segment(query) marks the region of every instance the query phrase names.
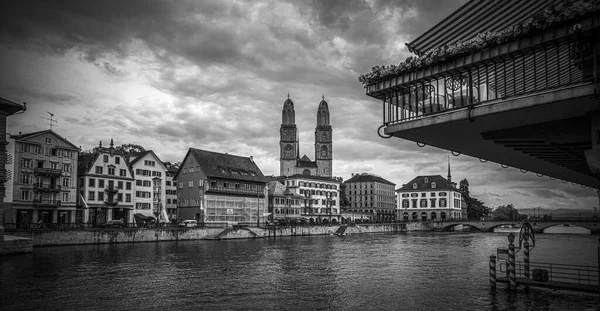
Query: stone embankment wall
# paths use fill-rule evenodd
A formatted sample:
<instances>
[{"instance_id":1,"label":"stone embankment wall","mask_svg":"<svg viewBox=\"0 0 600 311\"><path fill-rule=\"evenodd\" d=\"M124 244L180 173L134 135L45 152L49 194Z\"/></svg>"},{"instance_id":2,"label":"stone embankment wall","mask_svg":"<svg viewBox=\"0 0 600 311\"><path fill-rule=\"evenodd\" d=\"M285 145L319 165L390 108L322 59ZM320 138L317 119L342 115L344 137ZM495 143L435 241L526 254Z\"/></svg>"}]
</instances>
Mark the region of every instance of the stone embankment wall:
<instances>
[{"instance_id":1,"label":"stone embankment wall","mask_svg":"<svg viewBox=\"0 0 600 311\"><path fill-rule=\"evenodd\" d=\"M337 233L341 226L287 226L283 227L261 228L186 228L152 229L110 229L100 230L96 229L84 230L39 230L27 232L13 232L12 235L33 239L33 246L93 244L127 243L146 242L169 241L202 240L265 238L296 236L331 235ZM400 224L369 224L349 226L342 230L347 234L376 233L390 233L408 231L417 231L432 230L428 226L418 223L410 223L404 227Z\"/></svg>"}]
</instances>

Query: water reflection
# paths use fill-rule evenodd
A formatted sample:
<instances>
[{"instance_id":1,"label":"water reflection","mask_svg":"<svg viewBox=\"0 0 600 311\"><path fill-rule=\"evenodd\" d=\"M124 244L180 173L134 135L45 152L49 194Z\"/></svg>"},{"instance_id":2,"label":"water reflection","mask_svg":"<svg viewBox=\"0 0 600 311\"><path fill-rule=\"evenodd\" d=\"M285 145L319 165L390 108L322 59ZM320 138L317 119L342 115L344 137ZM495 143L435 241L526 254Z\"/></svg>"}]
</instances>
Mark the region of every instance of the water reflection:
<instances>
[{"instance_id":1,"label":"water reflection","mask_svg":"<svg viewBox=\"0 0 600 311\"><path fill-rule=\"evenodd\" d=\"M501 284L497 290L489 290L488 257L497 247L506 245L505 234L457 233L411 233L339 236L304 237L252 240L212 241L198 241L36 248L33 254L0 258L0 299L4 310L74 309L83 310L129 310L133 309L162 310L170 309L187 310L205 309L210 310L251 309L260 310L304 310L308 309L347 310L399 309L412 310L450 309L461 310L544 310L583 309L596 306L597 295L576 294L538 289L520 290L516 293L505 290ZM531 260L558 262L595 266L597 261L597 237L585 236L539 235Z\"/></svg>"}]
</instances>

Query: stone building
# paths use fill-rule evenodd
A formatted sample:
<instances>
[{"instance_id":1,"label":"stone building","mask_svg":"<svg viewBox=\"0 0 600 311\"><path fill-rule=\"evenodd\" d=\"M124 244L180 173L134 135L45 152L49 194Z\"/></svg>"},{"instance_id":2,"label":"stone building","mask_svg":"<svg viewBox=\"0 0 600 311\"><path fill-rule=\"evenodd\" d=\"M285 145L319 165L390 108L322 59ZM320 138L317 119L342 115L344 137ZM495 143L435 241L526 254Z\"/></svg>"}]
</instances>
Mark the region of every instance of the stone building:
<instances>
[{"instance_id":1,"label":"stone building","mask_svg":"<svg viewBox=\"0 0 600 311\"><path fill-rule=\"evenodd\" d=\"M240 223L253 224L259 222L264 225L268 213L266 204L267 194L266 187L267 181L263 174L252 158L214 152L198 149L190 148L184 158L174 179L178 182L178 214L181 219L195 219L204 225L219 224L236 224Z\"/></svg>"},{"instance_id":2,"label":"stone building","mask_svg":"<svg viewBox=\"0 0 600 311\"><path fill-rule=\"evenodd\" d=\"M10 222L15 222L20 227L30 223L35 224L39 222L46 224L55 223L74 223L76 219L77 183L77 171L79 148L52 130L46 130L35 132L10 136L10 143L14 144L13 169L13 178L12 208L7 217Z\"/></svg>"},{"instance_id":3,"label":"stone building","mask_svg":"<svg viewBox=\"0 0 600 311\"><path fill-rule=\"evenodd\" d=\"M371 214L372 219L379 222L392 222L396 220L396 211L397 207L395 201L395 184L379 176L373 174L364 173L360 174L352 174L352 177L345 182L345 195L348 200L348 205L345 215L360 215Z\"/></svg>"},{"instance_id":4,"label":"stone building","mask_svg":"<svg viewBox=\"0 0 600 311\"><path fill-rule=\"evenodd\" d=\"M327 102L323 98L317 110L317 125L315 129L315 161L312 161L308 156L304 155L300 157L298 129L295 120L295 115L294 104L288 95L287 99L284 103L282 113L282 123L280 129L280 176L289 176L299 174L328 177L332 176L333 153L332 148L332 128L330 122L330 116Z\"/></svg>"}]
</instances>

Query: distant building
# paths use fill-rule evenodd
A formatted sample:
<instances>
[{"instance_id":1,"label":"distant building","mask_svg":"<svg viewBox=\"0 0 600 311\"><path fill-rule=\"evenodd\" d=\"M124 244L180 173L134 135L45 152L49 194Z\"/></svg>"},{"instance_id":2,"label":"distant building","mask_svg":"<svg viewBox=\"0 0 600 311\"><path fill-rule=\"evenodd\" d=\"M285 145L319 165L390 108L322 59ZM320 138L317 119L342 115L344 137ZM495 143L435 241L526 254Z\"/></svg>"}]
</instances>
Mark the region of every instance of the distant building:
<instances>
[{"instance_id":1,"label":"distant building","mask_svg":"<svg viewBox=\"0 0 600 311\"><path fill-rule=\"evenodd\" d=\"M165 202L166 198L166 192L167 168L164 164L152 150L148 150L143 152L136 154L130 158L129 164L135 179L133 200L134 204L134 214L141 214L147 217L152 217L156 219L160 222L171 222L167 214Z\"/></svg>"},{"instance_id":2,"label":"distant building","mask_svg":"<svg viewBox=\"0 0 600 311\"><path fill-rule=\"evenodd\" d=\"M339 190L342 181L338 178L325 177L300 174L289 176L283 176L283 183L290 191L303 197L302 203L302 214L303 218L311 223L321 224L322 223L338 223L341 221L340 198Z\"/></svg>"},{"instance_id":3,"label":"distant building","mask_svg":"<svg viewBox=\"0 0 600 311\"><path fill-rule=\"evenodd\" d=\"M318 176L331 177L332 173L333 154L332 145L333 140L332 135L332 128L330 122L330 116L328 108L328 103L323 98L317 110L317 125L315 129L315 161L310 160L306 154L300 158L298 130L295 121L295 115L294 104L288 95L287 99L284 103L282 113L282 123L280 129L280 176L290 176L298 174Z\"/></svg>"},{"instance_id":4,"label":"distant building","mask_svg":"<svg viewBox=\"0 0 600 311\"><path fill-rule=\"evenodd\" d=\"M269 220L284 220L290 222L296 222L301 220L302 214L302 203L305 198L284 185L284 180L281 181L277 180L271 180L268 184L268 212L270 213Z\"/></svg>"},{"instance_id":5,"label":"distant building","mask_svg":"<svg viewBox=\"0 0 600 311\"><path fill-rule=\"evenodd\" d=\"M371 214L374 221L381 222L391 222L395 221L397 216L395 200L395 184L379 176L373 174L363 173L361 174L352 174L351 178L344 182L345 186L345 195L348 200L349 205L346 210L346 214L357 215Z\"/></svg>"},{"instance_id":6,"label":"distant building","mask_svg":"<svg viewBox=\"0 0 600 311\"><path fill-rule=\"evenodd\" d=\"M79 148L52 130L46 130L30 133L9 136L14 145L13 170L13 198L12 210L7 213L6 222L16 222L20 226L30 223L74 223L76 216L76 202L77 168Z\"/></svg>"},{"instance_id":7,"label":"distant building","mask_svg":"<svg viewBox=\"0 0 600 311\"><path fill-rule=\"evenodd\" d=\"M78 216L78 221L98 225L114 219L121 219L128 223L133 222L133 190L134 178L128 162L127 156L114 148L112 138L109 147L103 147L101 141L98 147L82 152L78 164Z\"/></svg>"},{"instance_id":8,"label":"distant building","mask_svg":"<svg viewBox=\"0 0 600 311\"><path fill-rule=\"evenodd\" d=\"M403 185L400 189L396 190L398 201L398 209L401 216L400 219L407 220L418 220L422 221L437 220L462 219L462 211L461 194L455 183L438 175L430 175L428 176L418 176L409 182Z\"/></svg>"},{"instance_id":9,"label":"distant building","mask_svg":"<svg viewBox=\"0 0 600 311\"><path fill-rule=\"evenodd\" d=\"M166 185L165 193L166 197L166 207L167 213L170 219L176 221L178 220L177 213L177 183L174 177L178 171L178 167L171 165L171 163L165 163L167 168L165 185Z\"/></svg>"},{"instance_id":10,"label":"distant building","mask_svg":"<svg viewBox=\"0 0 600 311\"><path fill-rule=\"evenodd\" d=\"M199 223L209 224L214 223L224 224L253 223L259 222L264 224L267 215L266 192L267 181L263 174L251 157L245 157L208 151L194 148L190 148L185 156L174 179L178 182L178 214L180 219L197 219Z\"/></svg>"}]
</instances>

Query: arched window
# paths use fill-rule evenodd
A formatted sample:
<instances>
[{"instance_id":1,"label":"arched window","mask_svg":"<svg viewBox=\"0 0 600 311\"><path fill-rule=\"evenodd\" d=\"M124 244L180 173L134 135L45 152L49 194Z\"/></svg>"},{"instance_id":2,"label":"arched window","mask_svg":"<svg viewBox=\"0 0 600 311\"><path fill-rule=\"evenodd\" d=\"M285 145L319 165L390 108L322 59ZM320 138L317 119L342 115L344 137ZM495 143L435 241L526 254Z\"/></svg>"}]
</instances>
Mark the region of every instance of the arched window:
<instances>
[{"instance_id":1,"label":"arched window","mask_svg":"<svg viewBox=\"0 0 600 311\"><path fill-rule=\"evenodd\" d=\"M418 185L417 183L413 183L413 189L417 189Z\"/></svg>"},{"instance_id":2,"label":"arched window","mask_svg":"<svg viewBox=\"0 0 600 311\"><path fill-rule=\"evenodd\" d=\"M292 146L288 144L284 148L284 158L293 158L293 150Z\"/></svg>"},{"instance_id":3,"label":"arched window","mask_svg":"<svg viewBox=\"0 0 600 311\"><path fill-rule=\"evenodd\" d=\"M305 175L310 175L310 170L308 169L304 169L302 174Z\"/></svg>"},{"instance_id":4,"label":"arched window","mask_svg":"<svg viewBox=\"0 0 600 311\"><path fill-rule=\"evenodd\" d=\"M322 146L320 151L321 157L322 158L327 158L328 156L328 150L326 146Z\"/></svg>"},{"instance_id":5,"label":"arched window","mask_svg":"<svg viewBox=\"0 0 600 311\"><path fill-rule=\"evenodd\" d=\"M436 188L436 183L434 182L431 183L431 188Z\"/></svg>"}]
</instances>

